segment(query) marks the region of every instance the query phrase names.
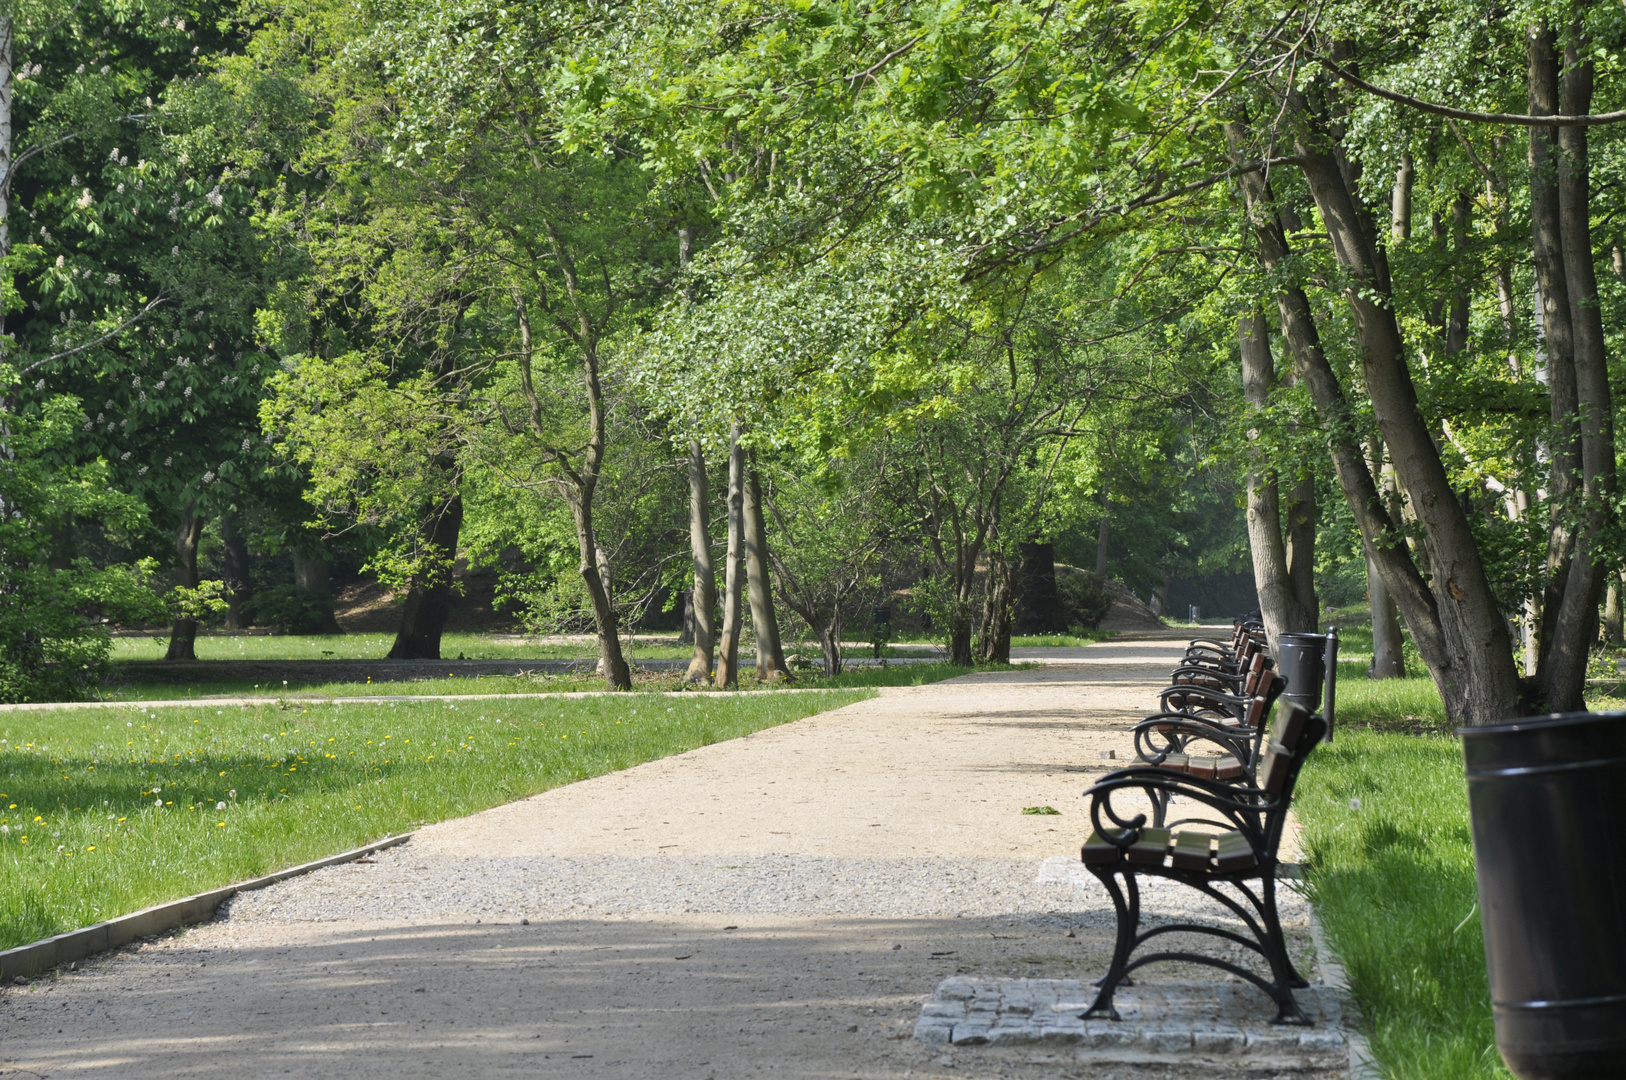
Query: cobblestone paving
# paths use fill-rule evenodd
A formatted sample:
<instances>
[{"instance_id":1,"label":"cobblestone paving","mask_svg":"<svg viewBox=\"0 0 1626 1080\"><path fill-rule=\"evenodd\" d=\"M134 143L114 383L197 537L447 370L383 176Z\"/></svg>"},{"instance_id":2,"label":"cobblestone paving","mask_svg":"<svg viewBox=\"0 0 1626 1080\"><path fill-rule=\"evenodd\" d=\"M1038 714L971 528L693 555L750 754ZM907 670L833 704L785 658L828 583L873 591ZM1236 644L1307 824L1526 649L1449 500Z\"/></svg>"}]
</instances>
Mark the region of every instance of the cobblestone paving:
<instances>
[{"instance_id":1,"label":"cobblestone paving","mask_svg":"<svg viewBox=\"0 0 1626 1080\"><path fill-rule=\"evenodd\" d=\"M1270 1024L1276 1010L1267 995L1241 982L1147 983L1121 988L1114 998L1121 1020L1079 1017L1094 999L1094 987L1073 979L975 979L958 976L944 980L924 1006L915 1027L915 1037L928 1044L1072 1047L1077 1061L1190 1063L1218 1058L1229 1064L1282 1068L1314 1068L1340 1065L1348 1061L1348 1036L1342 1027L1344 1004L1341 993L1324 986L1313 986L1295 994L1312 1027Z\"/></svg>"}]
</instances>

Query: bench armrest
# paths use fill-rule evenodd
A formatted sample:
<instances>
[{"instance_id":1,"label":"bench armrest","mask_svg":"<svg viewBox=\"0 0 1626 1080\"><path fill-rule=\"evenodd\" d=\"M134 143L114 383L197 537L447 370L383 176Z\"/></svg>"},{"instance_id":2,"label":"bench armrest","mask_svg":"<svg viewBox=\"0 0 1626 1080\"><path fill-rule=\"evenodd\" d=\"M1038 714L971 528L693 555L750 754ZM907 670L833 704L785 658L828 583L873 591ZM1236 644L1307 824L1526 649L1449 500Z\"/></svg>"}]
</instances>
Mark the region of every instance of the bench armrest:
<instances>
[{"instance_id":1,"label":"bench armrest","mask_svg":"<svg viewBox=\"0 0 1626 1080\"><path fill-rule=\"evenodd\" d=\"M1217 813L1236 831L1244 835L1257 853L1275 855L1265 851L1266 825L1262 818L1285 806L1282 797L1249 787L1177 773L1154 766L1136 766L1107 774L1084 793L1091 798L1090 815L1095 832L1103 839L1117 847L1126 848L1136 842L1147 821L1146 814L1120 815L1111 804L1113 795L1121 789L1188 798Z\"/></svg>"},{"instance_id":2,"label":"bench armrest","mask_svg":"<svg viewBox=\"0 0 1626 1080\"><path fill-rule=\"evenodd\" d=\"M1176 713L1155 714L1136 724L1132 730L1137 756L1146 761L1159 760L1170 752L1184 752L1174 745L1170 736L1180 735L1192 740L1205 741L1223 748L1225 752L1235 756L1245 769L1251 770L1252 745L1257 737L1257 732L1245 729L1226 729L1188 714ZM1166 746L1160 750L1152 744L1152 740L1159 737L1165 740Z\"/></svg>"}]
</instances>

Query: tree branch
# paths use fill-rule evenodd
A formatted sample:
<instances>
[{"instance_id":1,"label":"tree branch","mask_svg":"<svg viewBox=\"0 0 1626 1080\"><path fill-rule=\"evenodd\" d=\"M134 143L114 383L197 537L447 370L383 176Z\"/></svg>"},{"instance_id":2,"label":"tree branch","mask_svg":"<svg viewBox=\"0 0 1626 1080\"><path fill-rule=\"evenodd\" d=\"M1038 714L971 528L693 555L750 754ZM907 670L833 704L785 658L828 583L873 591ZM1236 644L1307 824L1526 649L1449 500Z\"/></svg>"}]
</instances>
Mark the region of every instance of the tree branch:
<instances>
[{"instance_id":1,"label":"tree branch","mask_svg":"<svg viewBox=\"0 0 1626 1080\"><path fill-rule=\"evenodd\" d=\"M1539 127L1591 126L1612 124L1626 121L1626 110L1596 114L1570 115L1536 115L1501 113L1487 113L1458 109L1427 101L1370 84L1327 58L1317 56L1317 61L1344 81L1368 93L1419 111L1452 119L1483 123L1506 124Z\"/></svg>"},{"instance_id":2,"label":"tree branch","mask_svg":"<svg viewBox=\"0 0 1626 1080\"><path fill-rule=\"evenodd\" d=\"M143 318L165 300L166 296L160 295L147 304L143 309L130 317L117 327L98 338L68 350L41 359L20 371L18 377L25 377L44 365L70 356L100 344L116 336L133 324Z\"/></svg>"}]
</instances>

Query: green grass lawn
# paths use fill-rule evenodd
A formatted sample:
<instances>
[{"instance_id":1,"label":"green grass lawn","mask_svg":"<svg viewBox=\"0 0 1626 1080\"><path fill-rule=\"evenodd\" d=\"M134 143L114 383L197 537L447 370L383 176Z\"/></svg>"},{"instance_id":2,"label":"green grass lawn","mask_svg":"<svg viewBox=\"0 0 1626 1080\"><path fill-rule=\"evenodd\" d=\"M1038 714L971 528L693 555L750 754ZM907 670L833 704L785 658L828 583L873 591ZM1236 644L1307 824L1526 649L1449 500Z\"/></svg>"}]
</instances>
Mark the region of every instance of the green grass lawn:
<instances>
[{"instance_id":1,"label":"green grass lawn","mask_svg":"<svg viewBox=\"0 0 1626 1080\"><path fill-rule=\"evenodd\" d=\"M1436 734L1418 735L1347 728L1313 754L1301 777L1295 801L1312 895L1331 944L1345 964L1353 990L1370 1024L1372 1049L1386 1076L1401 1080L1465 1080L1509 1076L1496 1054L1482 944L1460 744L1454 736Z\"/></svg>"},{"instance_id":2,"label":"green grass lawn","mask_svg":"<svg viewBox=\"0 0 1626 1080\"><path fill-rule=\"evenodd\" d=\"M278 660L383 659L393 645L394 634L362 634L328 635L200 634L195 642L195 652L199 660ZM597 648L592 641L525 640L515 636L463 633L448 633L442 636L441 653L443 659L500 660L597 658ZM168 647L168 633L155 636L126 636L114 638L113 660L162 660ZM692 654L692 646L672 644L673 634L648 639L632 637L624 646L630 658L686 658Z\"/></svg>"},{"instance_id":3,"label":"green grass lawn","mask_svg":"<svg viewBox=\"0 0 1626 1080\"><path fill-rule=\"evenodd\" d=\"M103 701L159 701L225 697L258 697L273 701L337 697L563 693L607 690L603 677L587 674L458 677L396 682L367 682L271 681L227 678L178 682L163 680L139 681L105 686L100 694ZM878 686L920 685L967 673L967 669L939 662L849 669L832 679L816 671L799 673L793 682L765 687L754 679L754 668L748 666L740 685L744 690L777 687L827 689ZM688 685L684 671L634 671L634 691L666 691L715 692L709 687Z\"/></svg>"},{"instance_id":4,"label":"green grass lawn","mask_svg":"<svg viewBox=\"0 0 1626 1080\"><path fill-rule=\"evenodd\" d=\"M427 822L463 815L568 783L784 723L870 696L860 687L815 694L686 695L626 694L583 698L326 706L292 703L231 707L75 709L0 714L0 948L14 946L141 908L331 854ZM887 674L909 682L921 673L895 668Z\"/></svg>"},{"instance_id":5,"label":"green grass lawn","mask_svg":"<svg viewBox=\"0 0 1626 1080\"><path fill-rule=\"evenodd\" d=\"M1425 676L1379 681L1365 679L1363 663L1340 664L1336 740L1315 750L1302 775L1295 801L1311 892L1331 943L1348 969L1353 990L1369 1022L1373 1049L1386 1076L1399 1080L1505 1080L1510 1076L1496 1053L1482 943L1461 750L1431 679ZM1626 707L1625 702L1595 694L1588 702L1593 709Z\"/></svg>"}]
</instances>

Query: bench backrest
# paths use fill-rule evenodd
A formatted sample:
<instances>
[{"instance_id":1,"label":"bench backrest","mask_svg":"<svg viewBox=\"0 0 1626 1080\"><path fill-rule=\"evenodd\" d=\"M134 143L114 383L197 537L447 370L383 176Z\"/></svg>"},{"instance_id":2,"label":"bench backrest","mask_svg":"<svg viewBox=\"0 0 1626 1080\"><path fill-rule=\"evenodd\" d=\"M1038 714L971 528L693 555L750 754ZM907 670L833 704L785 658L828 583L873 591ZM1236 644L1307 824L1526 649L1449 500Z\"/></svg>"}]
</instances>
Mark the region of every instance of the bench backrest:
<instances>
[{"instance_id":1,"label":"bench backrest","mask_svg":"<svg viewBox=\"0 0 1626 1080\"><path fill-rule=\"evenodd\" d=\"M1320 715L1310 713L1297 704L1288 703L1286 707L1277 711L1276 719L1264 744L1255 774L1256 785L1261 791L1280 797L1276 807L1267 813L1264 828L1267 850L1273 853L1277 850L1299 773L1313 748L1324 738L1328 726Z\"/></svg>"}]
</instances>

